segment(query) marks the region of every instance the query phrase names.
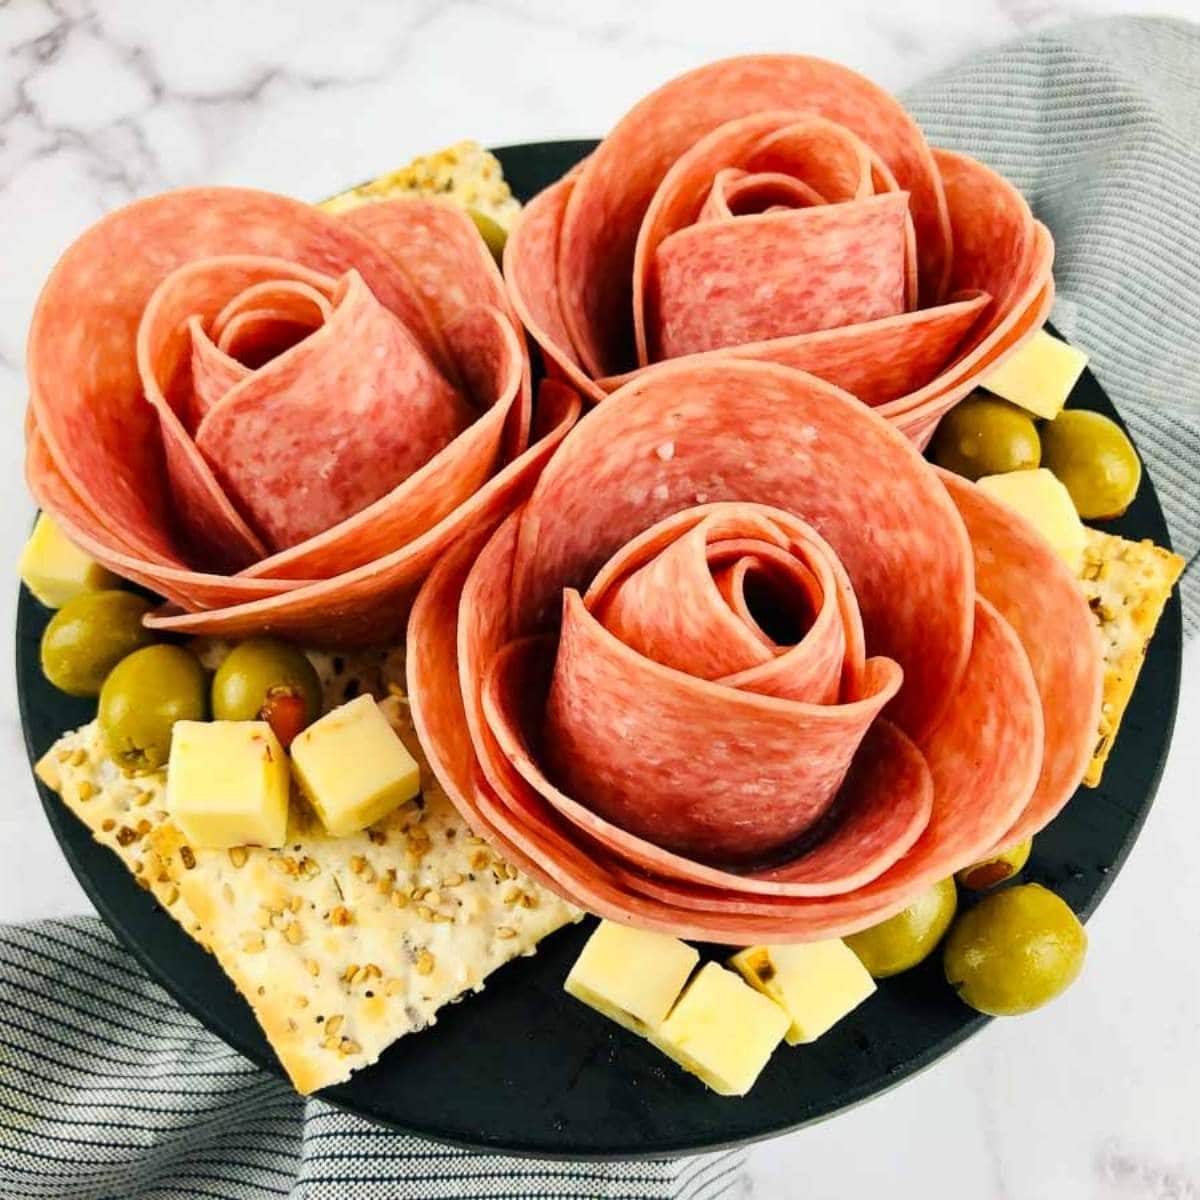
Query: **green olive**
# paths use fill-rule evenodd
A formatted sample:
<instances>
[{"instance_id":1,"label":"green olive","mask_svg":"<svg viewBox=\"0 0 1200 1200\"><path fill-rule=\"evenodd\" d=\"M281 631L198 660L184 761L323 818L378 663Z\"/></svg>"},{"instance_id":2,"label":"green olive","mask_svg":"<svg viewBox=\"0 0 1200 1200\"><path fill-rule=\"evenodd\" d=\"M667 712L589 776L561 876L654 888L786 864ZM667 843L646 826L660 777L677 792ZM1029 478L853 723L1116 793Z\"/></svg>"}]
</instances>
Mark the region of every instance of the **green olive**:
<instances>
[{"instance_id":1,"label":"green olive","mask_svg":"<svg viewBox=\"0 0 1200 1200\"><path fill-rule=\"evenodd\" d=\"M1115 422L1101 414L1085 410L1065 410L1042 428L1043 463L1067 488L1081 517L1087 519L1102 519L1118 516L1125 511L1137 493L1141 477L1141 463L1131 441Z\"/></svg>"},{"instance_id":2,"label":"green olive","mask_svg":"<svg viewBox=\"0 0 1200 1200\"><path fill-rule=\"evenodd\" d=\"M959 918L946 941L944 956L945 976L964 1002L981 1012L996 1016L1018 1015L1039 1008L1063 992L1081 972L1086 953L1088 935L1068 905L1052 891L1033 883L1007 888L986 897Z\"/></svg>"},{"instance_id":3,"label":"green olive","mask_svg":"<svg viewBox=\"0 0 1200 1200\"><path fill-rule=\"evenodd\" d=\"M206 715L207 679L201 664L189 651L180 646L162 644L143 648L123 659L108 676L100 693L98 718L102 737L109 753L126 771L137 772L153 770L164 765L169 756L173 727L178 720L204 720Z\"/></svg>"},{"instance_id":4,"label":"green olive","mask_svg":"<svg viewBox=\"0 0 1200 1200\"><path fill-rule=\"evenodd\" d=\"M929 956L939 943L953 919L957 905L957 893L953 878L947 878L935 884L919 895L903 910L879 924L845 938L846 943L857 955L872 976L877 979L885 978L912 968Z\"/></svg>"},{"instance_id":5,"label":"green olive","mask_svg":"<svg viewBox=\"0 0 1200 1200\"><path fill-rule=\"evenodd\" d=\"M1024 410L1003 400L977 394L962 401L943 418L935 434L931 448L932 458L940 466L972 480L985 476L1038 467L1042 458L1037 428L1031 415Z\"/></svg>"},{"instance_id":6,"label":"green olive","mask_svg":"<svg viewBox=\"0 0 1200 1200\"><path fill-rule=\"evenodd\" d=\"M501 225L488 215L474 208L468 208L467 212L497 263L501 262L507 239L507 232Z\"/></svg>"},{"instance_id":7,"label":"green olive","mask_svg":"<svg viewBox=\"0 0 1200 1200\"><path fill-rule=\"evenodd\" d=\"M1013 877L1021 871L1029 859L1033 839L1026 839L957 872L955 878L960 885L974 891L986 890Z\"/></svg>"},{"instance_id":8,"label":"green olive","mask_svg":"<svg viewBox=\"0 0 1200 1200\"><path fill-rule=\"evenodd\" d=\"M242 642L231 651L215 674L212 685L212 712L217 720L249 721L259 719L270 692L281 689L303 697L308 724L320 715L322 704L322 689L318 675L306 656L295 646L274 638L260 637Z\"/></svg>"},{"instance_id":9,"label":"green olive","mask_svg":"<svg viewBox=\"0 0 1200 1200\"><path fill-rule=\"evenodd\" d=\"M154 607L151 601L132 593L118 590L105 590L81 594L61 608L47 624L41 642L41 664L44 675L57 688L72 695L87 697L97 696L107 675L120 660L133 651L152 642L155 636L143 625L142 617Z\"/></svg>"}]
</instances>

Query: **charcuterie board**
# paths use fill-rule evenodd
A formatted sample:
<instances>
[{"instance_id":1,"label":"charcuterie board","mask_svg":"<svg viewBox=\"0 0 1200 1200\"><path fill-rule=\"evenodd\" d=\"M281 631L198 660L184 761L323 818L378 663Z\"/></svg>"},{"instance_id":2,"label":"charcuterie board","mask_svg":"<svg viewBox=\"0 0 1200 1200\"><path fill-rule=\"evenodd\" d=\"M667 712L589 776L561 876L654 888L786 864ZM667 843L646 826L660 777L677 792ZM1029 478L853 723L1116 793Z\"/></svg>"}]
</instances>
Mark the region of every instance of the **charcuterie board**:
<instances>
[{"instance_id":1,"label":"charcuterie board","mask_svg":"<svg viewBox=\"0 0 1200 1200\"><path fill-rule=\"evenodd\" d=\"M673 1067L651 1045L622 1031L565 995L561 986L591 927L591 922L547 937L535 957L515 960L489 979L485 994L448 1007L422 1037L403 1039L350 1081L320 1093L336 1105L402 1129L465 1145L563 1157L658 1156L745 1142L817 1121L889 1088L951 1050L986 1022L946 989L937 958L882 984L874 996L803 1053L776 1056L749 1097L731 1105ZM1100 788L1082 792L1038 837L1023 878L1053 888L1082 917L1094 911L1124 860L1149 809L1170 741L1179 676L1181 629L1178 598L1169 600ZM77 876L107 921L153 976L208 1027L260 1065L277 1071L278 1065L251 1011L217 964L40 783L48 818ZM48 615L23 591L17 617L17 671L24 727L31 760L37 761L62 733L90 719L94 704L55 691L39 669L38 646ZM526 201L570 170L595 144L559 141L496 150L515 195ZM1126 537L1168 544L1167 530L1151 484L1146 480L1126 514L1103 527ZM1116 416L1111 405L1090 373L1083 374L1070 404Z\"/></svg>"}]
</instances>

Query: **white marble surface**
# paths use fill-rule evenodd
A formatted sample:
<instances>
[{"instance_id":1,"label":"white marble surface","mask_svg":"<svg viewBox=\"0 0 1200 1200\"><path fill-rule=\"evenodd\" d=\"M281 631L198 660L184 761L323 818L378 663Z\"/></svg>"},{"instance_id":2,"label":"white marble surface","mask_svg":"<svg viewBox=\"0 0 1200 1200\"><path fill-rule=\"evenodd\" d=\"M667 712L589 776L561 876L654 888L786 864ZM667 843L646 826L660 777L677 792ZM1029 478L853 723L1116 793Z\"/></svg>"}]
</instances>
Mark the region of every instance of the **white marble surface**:
<instances>
[{"instance_id":1,"label":"white marble surface","mask_svg":"<svg viewBox=\"0 0 1200 1200\"><path fill-rule=\"evenodd\" d=\"M987 0L809 3L573 3L569 0L274 0L155 0L8 0L0 5L0 191L0 381L7 414L0 426L0 560L15 561L32 511L21 481L22 344L38 283L69 239L112 205L173 185L208 182L256 185L309 197L327 194L431 148L471 135L487 143L599 134L641 93L680 70L723 54L755 49L798 50L836 57L895 89L977 47L1076 15L1130 7L1107 0ZM836 1121L754 1149L747 1191L762 1197L954 1197L958 1200L1184 1200L1200 1198L1200 982L1195 941L1200 922L1200 876L1192 860L1200 846L1200 649L1193 645L1185 661L1180 731L1153 814L1127 868L1092 923L1089 967L1069 996L1039 1015L994 1026L926 1075ZM44 825L27 772L11 675L0 691L0 776L8 785L0 813L0 920L79 912L88 907ZM1200 0L1161 0L1135 8L1200 17ZM11 628L14 588L0 589L0 628Z\"/></svg>"}]
</instances>

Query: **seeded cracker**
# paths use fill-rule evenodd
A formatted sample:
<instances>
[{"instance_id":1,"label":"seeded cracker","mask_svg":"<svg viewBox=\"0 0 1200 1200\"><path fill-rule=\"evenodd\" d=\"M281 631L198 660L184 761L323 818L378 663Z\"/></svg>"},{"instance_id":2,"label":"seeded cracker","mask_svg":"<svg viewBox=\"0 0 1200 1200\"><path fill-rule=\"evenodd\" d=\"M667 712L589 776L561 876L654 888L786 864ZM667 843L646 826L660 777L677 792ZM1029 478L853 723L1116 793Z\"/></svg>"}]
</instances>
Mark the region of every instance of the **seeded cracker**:
<instances>
[{"instance_id":1,"label":"seeded cracker","mask_svg":"<svg viewBox=\"0 0 1200 1200\"><path fill-rule=\"evenodd\" d=\"M159 899L190 934L212 951L251 1005L296 1088L305 1093L345 1080L355 1070L372 1062L396 1038L435 1023L437 1009L466 992L479 990L492 970L515 957L533 952L538 940L581 915L501 859L468 829L438 786L420 749L402 692L403 654L310 655L323 682L327 710L364 691L387 695L381 707L422 767L423 796L361 834L337 839L327 836L302 800L294 795L288 845L278 852L250 846L218 851L189 847L165 812L165 771L129 779L106 757L95 722L61 739L38 766L38 774ZM193 646L207 666L216 666L229 648L224 642L200 640Z\"/></svg>"},{"instance_id":2,"label":"seeded cracker","mask_svg":"<svg viewBox=\"0 0 1200 1200\"><path fill-rule=\"evenodd\" d=\"M34 768L40 780L59 794L69 809L91 830L95 839L115 852L142 887L148 889L192 937L207 947L207 935L186 902L181 900L178 887L170 880L148 838L166 819L163 774L134 778L126 777L104 751L96 721L63 736Z\"/></svg>"},{"instance_id":3,"label":"seeded cracker","mask_svg":"<svg viewBox=\"0 0 1200 1200\"><path fill-rule=\"evenodd\" d=\"M462 207L473 208L496 221L503 229L509 229L520 208L503 177L499 161L475 141L463 141L445 149L416 159L393 172L322 202L318 207L337 213L362 204L406 194L438 195Z\"/></svg>"},{"instance_id":4,"label":"seeded cracker","mask_svg":"<svg viewBox=\"0 0 1200 1200\"><path fill-rule=\"evenodd\" d=\"M345 1080L352 1071L370 1063L397 1038L435 1023L437 1010L463 993L479 990L490 972L516 956L531 953L541 939L580 914L505 863L471 833L429 773L401 696L385 699L382 709L422 766L423 802L406 805L361 834L330 838L302 802L293 802L288 844L280 851L249 847L227 852L187 847L176 826L166 822L150 835L170 877L207 932L213 953L249 1002L296 1088L305 1093Z\"/></svg>"},{"instance_id":5,"label":"seeded cracker","mask_svg":"<svg viewBox=\"0 0 1200 1200\"><path fill-rule=\"evenodd\" d=\"M1090 528L1086 532L1082 587L1101 628L1105 663L1101 717L1097 744L1083 782L1092 788L1098 785L1125 711L1134 689L1147 649L1168 598L1185 565L1185 559L1146 540L1134 542Z\"/></svg>"}]
</instances>

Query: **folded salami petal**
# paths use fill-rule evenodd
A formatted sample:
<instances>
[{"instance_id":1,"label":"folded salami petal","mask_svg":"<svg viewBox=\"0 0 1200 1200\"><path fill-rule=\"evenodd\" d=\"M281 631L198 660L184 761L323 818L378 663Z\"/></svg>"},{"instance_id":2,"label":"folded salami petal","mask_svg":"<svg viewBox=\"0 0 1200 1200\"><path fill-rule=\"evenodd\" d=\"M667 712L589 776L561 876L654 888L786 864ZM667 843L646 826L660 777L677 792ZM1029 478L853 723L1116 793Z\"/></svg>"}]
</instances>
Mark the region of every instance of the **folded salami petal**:
<instances>
[{"instance_id":1,"label":"folded salami petal","mask_svg":"<svg viewBox=\"0 0 1200 1200\"><path fill-rule=\"evenodd\" d=\"M504 253L504 275L513 307L521 322L543 350L549 372L560 374L583 396L594 402L601 400L605 394L583 367L566 327L562 313L558 275L559 234L568 199L579 172L578 168L534 197L519 215L507 240Z\"/></svg>"},{"instance_id":2,"label":"folded salami petal","mask_svg":"<svg viewBox=\"0 0 1200 1200\"><path fill-rule=\"evenodd\" d=\"M376 301L357 272L350 271L334 292L331 317L321 328L235 385L207 411L196 432L196 445L226 493L275 550L287 549L318 535L359 512L411 476L470 425L476 415L463 396L449 384L396 317Z\"/></svg>"},{"instance_id":3,"label":"folded salami petal","mask_svg":"<svg viewBox=\"0 0 1200 1200\"><path fill-rule=\"evenodd\" d=\"M568 591L552 685L545 705L547 757L567 792L622 827L700 860L744 860L762 855L798 837L828 810L867 728L899 687L901 672L891 660L868 659L863 695L844 705L803 704L709 683L652 662L626 647L585 612L577 593ZM721 713L720 728L709 737L701 733L714 710ZM635 746L639 770L631 773L628 759Z\"/></svg>"},{"instance_id":4,"label":"folded salami petal","mask_svg":"<svg viewBox=\"0 0 1200 1200\"><path fill-rule=\"evenodd\" d=\"M161 595L173 603L187 609L214 607L223 604L255 601L296 589L311 581L302 580L240 579L218 574L207 574L187 569L148 565L133 548L123 545L99 521L73 490L54 462L36 424L27 427L26 476L31 493L39 507L51 513L73 543L121 576Z\"/></svg>"},{"instance_id":5,"label":"folded salami petal","mask_svg":"<svg viewBox=\"0 0 1200 1200\"><path fill-rule=\"evenodd\" d=\"M581 403L576 393L555 380L545 380L539 393L538 416L528 450L499 470L472 495L413 541L331 578L294 585L288 581L234 578L230 584L289 587L287 594L205 611L153 615L146 620L151 627L181 633L241 637L264 631L323 644L376 645L401 635L417 588L443 554L476 531L491 531L527 494L535 478L578 418Z\"/></svg>"},{"instance_id":6,"label":"folded salami petal","mask_svg":"<svg viewBox=\"0 0 1200 1200\"><path fill-rule=\"evenodd\" d=\"M808 111L845 127L878 153L903 188L910 193L925 296L936 302L943 293L950 264L950 238L944 198L933 159L915 123L892 98L852 71L820 60L790 55L760 55L726 60L685 74L645 98L618 124L588 160L569 199L562 224L558 269L564 322L582 364L593 378L622 371L634 360L629 302L631 273L639 226L656 188L676 159L712 129L737 118L771 110Z\"/></svg>"},{"instance_id":7,"label":"folded salami petal","mask_svg":"<svg viewBox=\"0 0 1200 1200\"><path fill-rule=\"evenodd\" d=\"M696 224L670 235L655 251L647 297L648 347L653 358L668 358L777 337L865 322L900 313L904 310L906 193L891 193L861 200Z\"/></svg>"},{"instance_id":8,"label":"folded salami petal","mask_svg":"<svg viewBox=\"0 0 1200 1200\"><path fill-rule=\"evenodd\" d=\"M876 189L872 178L873 150L847 126L805 112L774 121L762 114L750 119L760 125L761 133L744 155L744 166L750 172L777 172L800 180L813 189L825 202L834 203L869 197ZM749 132L752 124L745 120L730 122L725 128L728 132L740 128Z\"/></svg>"},{"instance_id":9,"label":"folded salami petal","mask_svg":"<svg viewBox=\"0 0 1200 1200\"><path fill-rule=\"evenodd\" d=\"M515 633L538 633L558 619L564 587L587 587L595 574L623 545L663 518L701 503L746 499L800 515L833 547L854 588L870 652L897 660L904 672L904 685L887 715L915 737L932 725L953 698L970 650L974 578L965 528L939 482L906 439L854 399L814 377L769 364L729 360L704 365L668 364L649 370L590 414L578 436L568 439L539 481L522 519L514 577Z\"/></svg>"},{"instance_id":10,"label":"folded salami petal","mask_svg":"<svg viewBox=\"0 0 1200 1200\"><path fill-rule=\"evenodd\" d=\"M880 411L907 431L917 428L931 432L940 414L974 387L981 375L994 368L1046 320L1052 298L1053 241L1045 227L1034 220L1025 200L1011 184L979 162L964 155L936 149L935 156L944 183L954 235L955 255L951 287L955 290L979 290L992 296L992 303L943 373L919 390L882 407Z\"/></svg>"},{"instance_id":11,"label":"folded salami petal","mask_svg":"<svg viewBox=\"0 0 1200 1200\"><path fill-rule=\"evenodd\" d=\"M192 347L191 412L181 415L188 433L194 436L201 419L232 386L321 326L332 314L330 299L335 282L331 280L320 288L299 280L279 279L276 271L271 279L242 289L213 320L211 339L194 303L184 305ZM197 272L196 284L209 276Z\"/></svg>"},{"instance_id":12,"label":"folded salami petal","mask_svg":"<svg viewBox=\"0 0 1200 1200\"><path fill-rule=\"evenodd\" d=\"M691 675L760 694L824 704L861 695L864 665L862 624L850 582L833 552L808 526L782 511L756 505L715 504L686 510L664 520L627 544L597 573L584 598L585 607L620 641L643 656ZM782 644L763 621L781 625ZM757 601L757 612L751 609L748 593Z\"/></svg>"},{"instance_id":13,"label":"folded salami petal","mask_svg":"<svg viewBox=\"0 0 1200 1200\"><path fill-rule=\"evenodd\" d=\"M698 222L729 219L733 217L773 211L782 208L802 208L826 203L825 198L810 185L783 172L750 172L733 168L728 168L717 172L711 189L698 218Z\"/></svg>"},{"instance_id":14,"label":"folded salami petal","mask_svg":"<svg viewBox=\"0 0 1200 1200\"><path fill-rule=\"evenodd\" d=\"M1023 811L998 841L1003 845L1021 841L1042 829L1064 806L1080 784L1093 751L1102 695L1103 663L1097 626L1077 580L1049 544L1024 518L971 483L946 472L938 472L967 525L974 551L977 588L1016 632L1029 658L1044 712L1045 752L1037 785Z\"/></svg>"},{"instance_id":15,"label":"folded salami petal","mask_svg":"<svg viewBox=\"0 0 1200 1200\"><path fill-rule=\"evenodd\" d=\"M487 308L497 308L509 319L518 341L524 370L519 401L507 428L505 452L510 460L520 454L528 443L531 414L531 385L524 329L511 303L499 269L470 217L456 205L415 196L371 203L342 212L340 217L384 248L414 285L444 331L456 326L464 312ZM452 365L457 369L459 382L480 391L478 383L470 378L476 351L468 346L465 362L461 344L450 346ZM482 389L485 396L489 394L486 384Z\"/></svg>"},{"instance_id":16,"label":"folded salami petal","mask_svg":"<svg viewBox=\"0 0 1200 1200\"><path fill-rule=\"evenodd\" d=\"M937 307L892 316L860 324L739 345L688 357L688 363L712 362L719 356L770 362L808 372L848 392L870 406L882 405L920 389L938 375L991 300L986 294L973 294ZM598 381L606 392L614 391L637 376L635 372Z\"/></svg>"},{"instance_id":17,"label":"folded salami petal","mask_svg":"<svg viewBox=\"0 0 1200 1200\"><path fill-rule=\"evenodd\" d=\"M589 839L602 856L614 850L644 872L699 884L737 896L818 896L850 891L883 872L906 853L928 821L932 802L932 785L928 769L917 747L885 721L872 726L856 754L827 819L804 844L785 848L782 864L741 874L693 860L613 823L554 785L538 764L537 749L543 745L540 712L553 668L553 639L529 638L510 643L496 654L481 692L482 712L498 758L487 758L483 767L495 803L523 813L556 811ZM536 854L536 841L528 842L527 851ZM427 619L424 614L417 618L423 630Z\"/></svg>"},{"instance_id":18,"label":"folded salami petal","mask_svg":"<svg viewBox=\"0 0 1200 1200\"><path fill-rule=\"evenodd\" d=\"M727 187L750 176L751 170L787 180L808 190L817 201L831 202L865 198L873 194L868 148L849 130L809 113L768 111L725 122L702 137L671 165L651 197L638 231L632 268L632 295L637 363L644 365L663 356L657 327L659 318L647 310L656 303L653 279L659 249L671 236L700 222L733 215L724 194Z\"/></svg>"},{"instance_id":19,"label":"folded salami petal","mask_svg":"<svg viewBox=\"0 0 1200 1200\"><path fill-rule=\"evenodd\" d=\"M423 535L482 486L504 460L504 447L512 436L513 426L527 419L524 388L525 357L507 318L497 308L465 309L444 330L459 371L482 414L420 468L372 504L291 549L263 559L242 572L246 578L322 578L358 568Z\"/></svg>"},{"instance_id":20,"label":"folded salami petal","mask_svg":"<svg viewBox=\"0 0 1200 1200\"><path fill-rule=\"evenodd\" d=\"M642 875L609 863L600 868L636 894L624 903L625 918L662 927L673 921L696 936L733 941L768 922L769 936L801 941L844 936L892 916L922 890L983 856L997 843L997 830L1006 830L1034 787L1041 759L1040 710L1027 658L1014 634L987 603L980 600L976 622L977 636L957 705L921 748L933 780L933 802L928 822L918 838L891 867L848 893L815 898L756 896L751 906L739 899L731 905L728 893ZM597 881L575 864L582 876L575 888L589 893Z\"/></svg>"}]
</instances>

